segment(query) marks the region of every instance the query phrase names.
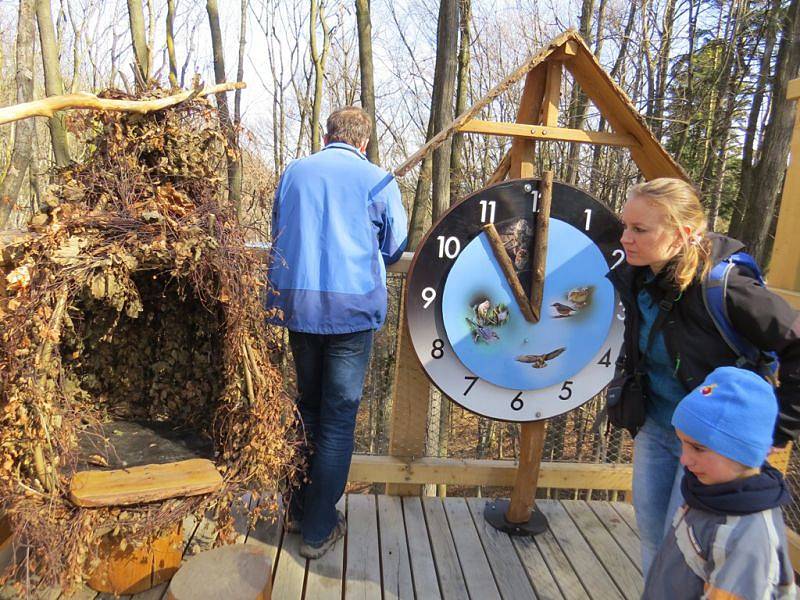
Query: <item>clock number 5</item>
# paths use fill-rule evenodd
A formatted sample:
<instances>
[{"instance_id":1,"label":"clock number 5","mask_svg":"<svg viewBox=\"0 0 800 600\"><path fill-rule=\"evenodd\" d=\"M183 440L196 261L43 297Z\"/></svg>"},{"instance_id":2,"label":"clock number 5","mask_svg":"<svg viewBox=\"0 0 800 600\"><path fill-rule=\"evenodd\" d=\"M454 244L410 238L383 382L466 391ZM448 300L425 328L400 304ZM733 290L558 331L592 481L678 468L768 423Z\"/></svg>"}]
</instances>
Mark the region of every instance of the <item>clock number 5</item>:
<instances>
[{"instance_id":1,"label":"clock number 5","mask_svg":"<svg viewBox=\"0 0 800 600\"><path fill-rule=\"evenodd\" d=\"M522 397L522 392L519 392L512 400L510 406L512 410L517 411L521 410L523 408L524 404Z\"/></svg>"},{"instance_id":2,"label":"clock number 5","mask_svg":"<svg viewBox=\"0 0 800 600\"><path fill-rule=\"evenodd\" d=\"M562 385L561 392L558 397L562 400L567 400L571 398L572 394L572 388L569 386L572 386L574 382L567 379Z\"/></svg>"}]
</instances>

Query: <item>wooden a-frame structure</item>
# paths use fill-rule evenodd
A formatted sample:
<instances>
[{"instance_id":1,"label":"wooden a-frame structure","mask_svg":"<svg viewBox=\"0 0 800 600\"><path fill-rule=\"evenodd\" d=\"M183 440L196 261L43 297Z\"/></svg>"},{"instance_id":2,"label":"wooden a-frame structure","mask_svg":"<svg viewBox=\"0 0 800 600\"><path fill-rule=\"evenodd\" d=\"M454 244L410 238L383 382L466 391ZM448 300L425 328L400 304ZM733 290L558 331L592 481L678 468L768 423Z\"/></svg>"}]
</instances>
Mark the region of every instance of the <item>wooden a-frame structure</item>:
<instances>
[{"instance_id":1,"label":"wooden a-frame structure","mask_svg":"<svg viewBox=\"0 0 800 600\"><path fill-rule=\"evenodd\" d=\"M689 180L688 176L658 141L627 95L609 76L577 32L570 30L559 36L496 86L482 99L454 120L452 124L433 138L394 172L396 176L403 176L430 151L447 141L454 132L513 136L512 147L485 185L490 185L506 179L534 177L535 144L544 140L627 147L645 178L672 177ZM425 455L426 419L414 418L420 414L427 414L429 401L429 382L422 370L411 344L405 321L401 313L401 329L398 336L393 411L389 453L410 463ZM525 523L530 518L535 496L544 441L545 420L521 425L519 462L510 504L505 518L512 523ZM595 105L614 131L609 133L557 127L562 76L565 69L571 73L575 82ZM525 81L515 124L476 120L473 116L524 77ZM421 491L418 484L388 484L387 494L416 495ZM449 481L441 468L437 472L439 482Z\"/></svg>"}]
</instances>

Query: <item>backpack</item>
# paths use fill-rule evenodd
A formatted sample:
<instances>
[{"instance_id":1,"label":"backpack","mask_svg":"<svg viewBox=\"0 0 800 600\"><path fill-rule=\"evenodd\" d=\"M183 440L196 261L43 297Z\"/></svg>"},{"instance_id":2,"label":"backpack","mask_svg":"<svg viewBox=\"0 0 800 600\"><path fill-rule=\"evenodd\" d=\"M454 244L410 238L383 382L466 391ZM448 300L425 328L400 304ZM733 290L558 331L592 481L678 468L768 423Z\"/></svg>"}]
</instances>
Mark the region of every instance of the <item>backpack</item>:
<instances>
[{"instance_id":1,"label":"backpack","mask_svg":"<svg viewBox=\"0 0 800 600\"><path fill-rule=\"evenodd\" d=\"M766 283L754 258L745 252L737 252L722 260L711 268L702 285L702 293L705 306L722 338L739 357L735 366L755 371L768 379L774 384L779 364L777 353L759 349L734 329L727 312L727 288L729 275L734 266L738 266L765 288Z\"/></svg>"}]
</instances>

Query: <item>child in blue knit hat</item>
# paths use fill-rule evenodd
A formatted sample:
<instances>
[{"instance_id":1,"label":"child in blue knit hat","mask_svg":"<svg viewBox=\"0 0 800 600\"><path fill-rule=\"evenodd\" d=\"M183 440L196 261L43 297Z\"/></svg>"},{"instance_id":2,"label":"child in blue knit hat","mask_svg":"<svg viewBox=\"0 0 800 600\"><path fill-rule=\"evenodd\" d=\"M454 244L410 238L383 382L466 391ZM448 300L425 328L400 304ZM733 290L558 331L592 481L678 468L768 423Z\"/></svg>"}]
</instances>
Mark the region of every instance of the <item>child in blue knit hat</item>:
<instances>
[{"instance_id":1,"label":"child in blue knit hat","mask_svg":"<svg viewBox=\"0 0 800 600\"><path fill-rule=\"evenodd\" d=\"M771 448L777 413L777 402L772 386L754 372L733 367L721 367L712 372L701 385L686 396L675 410L671 421L682 444L681 464L686 468L681 489L686 503L675 514L670 531L659 550L648 575L643 598L672 600L693 598L726 599L795 599L794 579L780 506L790 501L782 474L765 461Z\"/></svg>"}]
</instances>

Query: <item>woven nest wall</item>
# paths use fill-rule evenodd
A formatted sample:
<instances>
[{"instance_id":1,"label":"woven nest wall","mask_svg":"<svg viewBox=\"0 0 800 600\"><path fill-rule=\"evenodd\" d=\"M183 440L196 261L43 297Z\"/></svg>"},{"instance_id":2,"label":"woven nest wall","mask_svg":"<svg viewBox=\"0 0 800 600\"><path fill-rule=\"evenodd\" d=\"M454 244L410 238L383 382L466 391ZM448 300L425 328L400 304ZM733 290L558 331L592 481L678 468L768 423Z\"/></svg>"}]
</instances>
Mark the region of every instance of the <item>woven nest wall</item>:
<instances>
[{"instance_id":1,"label":"woven nest wall","mask_svg":"<svg viewBox=\"0 0 800 600\"><path fill-rule=\"evenodd\" d=\"M197 99L145 116L115 113L90 113L73 121L72 129L85 134L86 160L56 173L47 200L48 210L32 218L30 238L13 249L5 281L0 280L0 447L0 510L11 519L18 561L3 578L69 587L85 578L97 560L93 554L99 534L111 532L124 544L141 544L190 513L214 511L222 542L234 535L230 504L245 491L274 490L295 473L298 460L293 403L285 396L280 376L269 360L277 339L265 326L263 268L245 247L245 237L225 199L224 182L227 147L214 110L205 100ZM197 432L212 442L214 461L225 479L220 493L119 508L79 508L69 501L69 482L83 460L80 445L92 438L103 448L103 422L141 419L161 421Z\"/></svg>"}]
</instances>

